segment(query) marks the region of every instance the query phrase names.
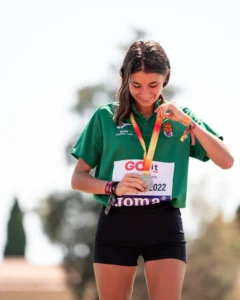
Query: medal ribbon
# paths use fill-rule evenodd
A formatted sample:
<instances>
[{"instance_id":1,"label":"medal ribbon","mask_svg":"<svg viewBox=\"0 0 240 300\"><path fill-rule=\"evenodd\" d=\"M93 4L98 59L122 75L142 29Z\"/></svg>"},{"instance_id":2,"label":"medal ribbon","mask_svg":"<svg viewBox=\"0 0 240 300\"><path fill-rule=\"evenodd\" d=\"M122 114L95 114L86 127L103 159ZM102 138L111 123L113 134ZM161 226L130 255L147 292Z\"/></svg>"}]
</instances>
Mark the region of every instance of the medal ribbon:
<instances>
[{"instance_id":1,"label":"medal ribbon","mask_svg":"<svg viewBox=\"0 0 240 300\"><path fill-rule=\"evenodd\" d=\"M142 173L147 175L150 174L150 170L155 151L160 132L162 123L162 119L160 118L156 118L156 120L152 134L150 144L147 152L146 147L146 145L141 133L140 129L134 118L133 114L131 112L130 117L130 119L136 134L141 144L144 151L143 170L143 172Z\"/></svg>"}]
</instances>

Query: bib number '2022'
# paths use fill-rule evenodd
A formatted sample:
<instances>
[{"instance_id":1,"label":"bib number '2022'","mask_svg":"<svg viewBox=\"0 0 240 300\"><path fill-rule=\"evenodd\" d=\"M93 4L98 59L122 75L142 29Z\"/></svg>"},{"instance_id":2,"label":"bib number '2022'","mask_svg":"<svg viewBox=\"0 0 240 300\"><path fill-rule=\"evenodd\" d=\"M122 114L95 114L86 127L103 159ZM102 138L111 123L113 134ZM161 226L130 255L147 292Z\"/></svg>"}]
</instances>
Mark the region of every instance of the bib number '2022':
<instances>
[{"instance_id":1,"label":"bib number '2022'","mask_svg":"<svg viewBox=\"0 0 240 300\"><path fill-rule=\"evenodd\" d=\"M153 184L153 187L148 191L166 191L166 184Z\"/></svg>"}]
</instances>

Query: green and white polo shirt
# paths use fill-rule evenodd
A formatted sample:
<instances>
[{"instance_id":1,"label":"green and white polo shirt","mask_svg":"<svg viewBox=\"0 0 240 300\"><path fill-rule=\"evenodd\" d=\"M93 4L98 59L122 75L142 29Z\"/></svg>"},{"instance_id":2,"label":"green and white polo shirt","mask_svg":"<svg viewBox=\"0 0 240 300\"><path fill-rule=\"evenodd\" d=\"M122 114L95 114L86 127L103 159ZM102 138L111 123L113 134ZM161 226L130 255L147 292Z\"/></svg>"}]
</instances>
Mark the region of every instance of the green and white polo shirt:
<instances>
[{"instance_id":1,"label":"green and white polo shirt","mask_svg":"<svg viewBox=\"0 0 240 300\"><path fill-rule=\"evenodd\" d=\"M77 159L81 157L91 168L96 168L95 177L104 180L120 181L127 172L142 174L141 173L143 166L143 150L134 130L129 118L120 126L116 125L113 120L114 108L115 104L111 103L98 108L95 112L79 138L71 153ZM187 184L189 156L204 161L209 160L204 149L195 138L195 145L191 145L190 133L182 143L180 139L186 127L180 123L172 121L167 119L163 122L153 160L151 170L151 176L153 180L153 188L149 191L144 193L132 194L127 193L117 199L116 206L125 206L154 204L166 200L171 200L172 207L184 208L186 204ZM156 118L155 112L147 119L137 111L133 105L133 113L136 121L140 129L147 148L148 149ZM189 108L182 108L182 110L201 126L214 135L223 139L205 123L194 115L194 114ZM106 206L110 196L94 194L94 198ZM159 101L156 105L160 105Z\"/></svg>"}]
</instances>

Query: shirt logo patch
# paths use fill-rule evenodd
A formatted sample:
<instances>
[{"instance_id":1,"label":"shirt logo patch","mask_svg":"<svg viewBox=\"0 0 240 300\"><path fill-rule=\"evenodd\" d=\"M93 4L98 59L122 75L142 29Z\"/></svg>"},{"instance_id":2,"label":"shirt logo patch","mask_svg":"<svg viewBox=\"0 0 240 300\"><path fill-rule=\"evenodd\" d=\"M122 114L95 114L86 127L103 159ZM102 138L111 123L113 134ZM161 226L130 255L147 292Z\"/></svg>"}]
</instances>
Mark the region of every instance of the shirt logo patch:
<instances>
[{"instance_id":1,"label":"shirt logo patch","mask_svg":"<svg viewBox=\"0 0 240 300\"><path fill-rule=\"evenodd\" d=\"M130 123L124 123L121 125L116 127L119 129L121 129L127 126L133 125Z\"/></svg>"},{"instance_id":2,"label":"shirt logo patch","mask_svg":"<svg viewBox=\"0 0 240 300\"><path fill-rule=\"evenodd\" d=\"M164 129L163 127L164 133L164 135L168 137L174 136L173 135L173 131L172 124L170 123L164 123Z\"/></svg>"},{"instance_id":3,"label":"shirt logo patch","mask_svg":"<svg viewBox=\"0 0 240 300\"><path fill-rule=\"evenodd\" d=\"M119 126L115 126L120 130L116 133L116 136L127 136L125 135L130 136L131 136L134 134L128 131L129 130L124 128L127 126L132 126L132 124L130 123L123 123L123 124Z\"/></svg>"}]
</instances>

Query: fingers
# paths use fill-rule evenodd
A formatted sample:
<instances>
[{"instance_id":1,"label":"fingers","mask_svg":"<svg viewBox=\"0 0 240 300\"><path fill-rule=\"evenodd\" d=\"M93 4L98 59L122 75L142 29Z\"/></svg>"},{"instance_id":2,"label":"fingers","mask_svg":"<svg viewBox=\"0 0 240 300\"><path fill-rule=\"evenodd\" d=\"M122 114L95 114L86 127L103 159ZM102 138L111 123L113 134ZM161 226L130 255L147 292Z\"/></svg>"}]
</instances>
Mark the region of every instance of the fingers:
<instances>
[{"instance_id":1,"label":"fingers","mask_svg":"<svg viewBox=\"0 0 240 300\"><path fill-rule=\"evenodd\" d=\"M157 113L157 117L163 119L163 120L167 118L169 118L170 115L172 110L175 105L175 102L168 102L170 103L165 103L159 106L155 111Z\"/></svg>"},{"instance_id":2,"label":"fingers","mask_svg":"<svg viewBox=\"0 0 240 300\"><path fill-rule=\"evenodd\" d=\"M130 192L134 193L143 192L146 186L146 185L141 178L142 177L138 174L134 173L127 173L119 183L117 186L116 191L117 195L122 195L125 193Z\"/></svg>"},{"instance_id":3,"label":"fingers","mask_svg":"<svg viewBox=\"0 0 240 300\"><path fill-rule=\"evenodd\" d=\"M134 173L128 173L124 176L123 180L123 184L124 183L126 187L131 188L136 190L136 189L140 191L144 191L144 189L146 186L146 185L141 178L142 177L138 174Z\"/></svg>"},{"instance_id":4,"label":"fingers","mask_svg":"<svg viewBox=\"0 0 240 300\"><path fill-rule=\"evenodd\" d=\"M155 111L157 113L157 117L163 119L161 120L168 119L175 121L179 121L180 122L182 118L184 113L175 105L175 102L167 102L169 103L165 103L159 106Z\"/></svg>"}]
</instances>

